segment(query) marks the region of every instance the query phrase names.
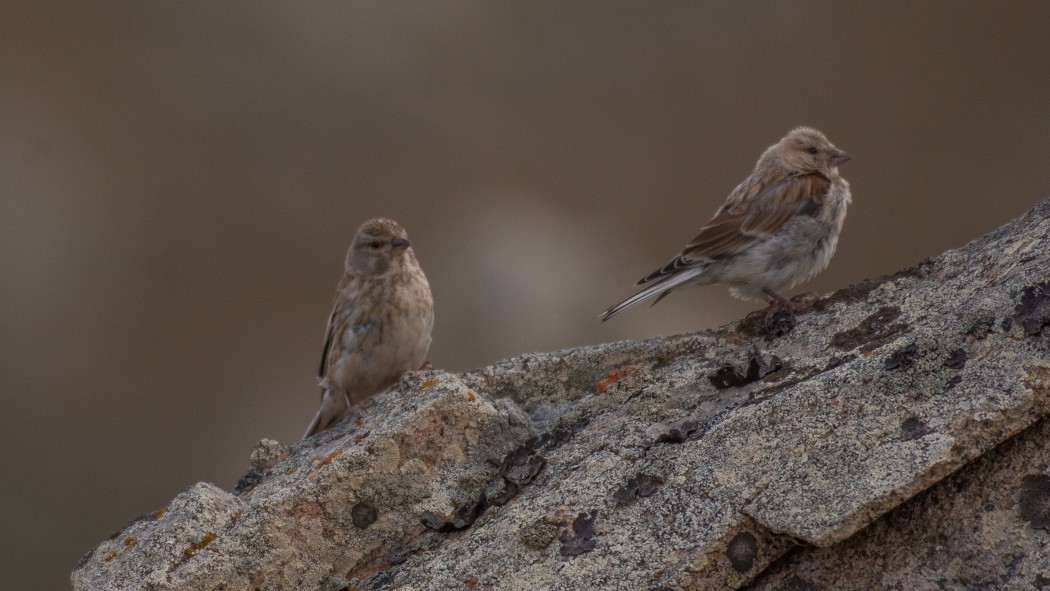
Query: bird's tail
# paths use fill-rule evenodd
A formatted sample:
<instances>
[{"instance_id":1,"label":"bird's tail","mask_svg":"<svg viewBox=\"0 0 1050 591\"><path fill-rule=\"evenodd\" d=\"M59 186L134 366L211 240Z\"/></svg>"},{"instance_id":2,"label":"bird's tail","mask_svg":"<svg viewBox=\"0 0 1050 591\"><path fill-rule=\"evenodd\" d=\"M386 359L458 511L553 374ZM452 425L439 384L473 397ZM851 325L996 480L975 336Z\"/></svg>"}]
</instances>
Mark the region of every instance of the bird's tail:
<instances>
[{"instance_id":1,"label":"bird's tail","mask_svg":"<svg viewBox=\"0 0 1050 591\"><path fill-rule=\"evenodd\" d=\"M653 305L657 303L672 291L691 282L697 282L697 278L703 273L704 267L690 267L673 274L669 274L648 284L618 303L616 303L597 316L603 323L623 311L655 295L659 294Z\"/></svg>"},{"instance_id":2,"label":"bird's tail","mask_svg":"<svg viewBox=\"0 0 1050 591\"><path fill-rule=\"evenodd\" d=\"M349 408L349 401L346 395L326 388L322 394L322 399L320 407L310 423L301 440L332 427L344 418Z\"/></svg>"}]
</instances>

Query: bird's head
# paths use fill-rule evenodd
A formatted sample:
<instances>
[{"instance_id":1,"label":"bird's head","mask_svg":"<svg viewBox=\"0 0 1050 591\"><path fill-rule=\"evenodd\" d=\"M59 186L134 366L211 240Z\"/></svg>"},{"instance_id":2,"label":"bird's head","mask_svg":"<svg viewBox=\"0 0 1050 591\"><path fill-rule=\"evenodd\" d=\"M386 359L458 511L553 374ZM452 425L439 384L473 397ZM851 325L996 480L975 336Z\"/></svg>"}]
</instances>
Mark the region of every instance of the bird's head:
<instances>
[{"instance_id":1,"label":"bird's head","mask_svg":"<svg viewBox=\"0 0 1050 591\"><path fill-rule=\"evenodd\" d=\"M406 259L413 256L405 229L392 219L376 218L363 223L358 229L347 255L346 262L346 271L355 276L371 276L382 275L393 269L399 269Z\"/></svg>"},{"instance_id":2,"label":"bird's head","mask_svg":"<svg viewBox=\"0 0 1050 591\"><path fill-rule=\"evenodd\" d=\"M819 173L829 177L835 167L851 159L852 155L838 148L830 142L822 132L810 127L798 127L791 131L769 150L780 162L784 166L791 171L803 173Z\"/></svg>"}]
</instances>

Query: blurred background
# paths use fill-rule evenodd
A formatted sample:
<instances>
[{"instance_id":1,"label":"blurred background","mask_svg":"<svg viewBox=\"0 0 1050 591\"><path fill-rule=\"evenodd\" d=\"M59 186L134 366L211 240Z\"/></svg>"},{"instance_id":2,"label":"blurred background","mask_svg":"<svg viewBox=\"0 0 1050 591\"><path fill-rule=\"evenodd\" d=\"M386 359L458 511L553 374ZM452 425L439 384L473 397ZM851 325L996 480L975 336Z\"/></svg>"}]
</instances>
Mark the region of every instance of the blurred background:
<instances>
[{"instance_id":1,"label":"blurred background","mask_svg":"<svg viewBox=\"0 0 1050 591\"><path fill-rule=\"evenodd\" d=\"M1043 2L528 2L179 2L4 2L0 10L0 389L6 409L0 415L0 568L9 589L63 589L79 557L134 516L158 509L197 480L231 488L248 466L248 451L263 436L293 443L316 410L319 396L314 373L333 292L352 233L367 217L390 216L406 226L434 290L437 319L430 359L436 367L462 372L519 353L701 330L735 320L761 305L734 301L723 286L676 293L654 308L637 307L603 325L592 318L689 241L768 146L797 124L815 125L856 158L842 168L855 197L831 268L800 290L827 292L907 266L993 230L1050 193L1050 34L1050 4Z\"/></svg>"}]
</instances>

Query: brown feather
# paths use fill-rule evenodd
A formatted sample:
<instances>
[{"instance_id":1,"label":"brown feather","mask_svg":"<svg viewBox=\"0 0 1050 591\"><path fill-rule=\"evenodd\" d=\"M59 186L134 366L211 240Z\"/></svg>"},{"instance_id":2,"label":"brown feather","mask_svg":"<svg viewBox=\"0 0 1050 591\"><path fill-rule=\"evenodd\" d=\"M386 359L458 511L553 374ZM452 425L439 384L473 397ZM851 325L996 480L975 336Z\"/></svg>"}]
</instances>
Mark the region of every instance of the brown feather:
<instances>
[{"instance_id":1,"label":"brown feather","mask_svg":"<svg viewBox=\"0 0 1050 591\"><path fill-rule=\"evenodd\" d=\"M774 235L791 219L807 206L810 201L822 202L830 186L828 180L817 174L790 176L758 193L746 203L736 204L720 211L683 250L682 256L690 259L705 258L712 260L739 252L756 240ZM756 188L747 187L749 193Z\"/></svg>"},{"instance_id":2,"label":"brown feather","mask_svg":"<svg viewBox=\"0 0 1050 591\"><path fill-rule=\"evenodd\" d=\"M664 266L640 280L637 285L648 283L693 265L713 261L742 252L748 248L757 240L773 236L790 220L798 215L812 215L816 204L822 203L830 186L828 180L820 174L789 176L761 190L763 183L749 182L739 185L727 202L680 254ZM741 194L749 195L741 200Z\"/></svg>"},{"instance_id":3,"label":"brown feather","mask_svg":"<svg viewBox=\"0 0 1050 591\"><path fill-rule=\"evenodd\" d=\"M352 279L352 276L348 273L344 273L338 283L334 299L333 309L330 314L326 330L326 334L321 354L317 377L322 378L327 374L328 358L332 346L335 330L335 321L336 313L339 308L339 299L343 291Z\"/></svg>"}]
</instances>

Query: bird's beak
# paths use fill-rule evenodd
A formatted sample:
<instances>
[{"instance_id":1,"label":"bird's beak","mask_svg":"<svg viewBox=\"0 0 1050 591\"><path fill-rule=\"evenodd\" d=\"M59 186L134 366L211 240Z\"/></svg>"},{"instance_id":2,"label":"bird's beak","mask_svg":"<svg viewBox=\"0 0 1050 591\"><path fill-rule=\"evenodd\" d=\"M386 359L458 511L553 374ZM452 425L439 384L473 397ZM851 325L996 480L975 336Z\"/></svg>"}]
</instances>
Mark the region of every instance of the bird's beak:
<instances>
[{"instance_id":1,"label":"bird's beak","mask_svg":"<svg viewBox=\"0 0 1050 591\"><path fill-rule=\"evenodd\" d=\"M840 149L835 148L831 153L830 162L834 165L839 165L843 163L852 159L853 157L852 155Z\"/></svg>"},{"instance_id":2,"label":"bird's beak","mask_svg":"<svg viewBox=\"0 0 1050 591\"><path fill-rule=\"evenodd\" d=\"M398 235L394 237L391 241L392 247L396 249L398 248L407 247L411 245L411 243L406 237Z\"/></svg>"}]
</instances>

